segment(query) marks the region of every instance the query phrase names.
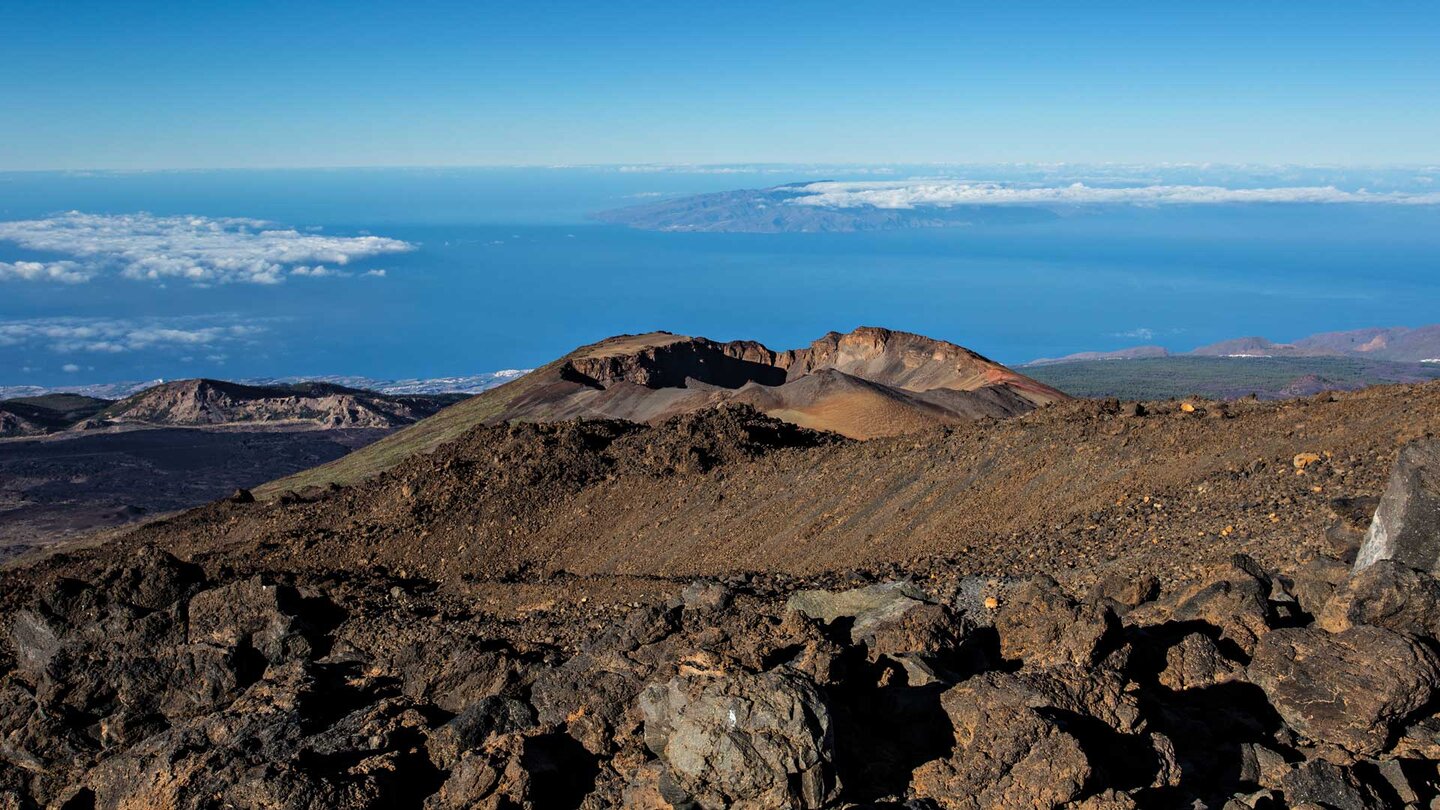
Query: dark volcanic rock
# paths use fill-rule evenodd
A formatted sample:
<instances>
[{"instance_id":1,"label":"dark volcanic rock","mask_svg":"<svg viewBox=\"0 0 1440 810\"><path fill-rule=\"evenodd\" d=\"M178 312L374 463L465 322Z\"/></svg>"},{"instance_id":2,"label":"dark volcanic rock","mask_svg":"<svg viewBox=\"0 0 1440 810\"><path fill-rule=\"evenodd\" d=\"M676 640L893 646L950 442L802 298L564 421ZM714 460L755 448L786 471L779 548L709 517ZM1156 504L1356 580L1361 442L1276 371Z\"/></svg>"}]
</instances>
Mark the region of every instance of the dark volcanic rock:
<instances>
[{"instance_id":1,"label":"dark volcanic rock","mask_svg":"<svg viewBox=\"0 0 1440 810\"><path fill-rule=\"evenodd\" d=\"M1096 601L1080 603L1069 597L1051 577L1034 577L1012 588L1002 602L995 616L994 627L999 634L1001 653L1008 660L1023 660L1029 667L1063 663L1091 664L1102 654L1102 643L1119 625L1109 606Z\"/></svg>"},{"instance_id":2,"label":"dark volcanic rock","mask_svg":"<svg viewBox=\"0 0 1440 810\"><path fill-rule=\"evenodd\" d=\"M1173 618L1178 621L1191 621L1202 622L1219 629L1221 640L1231 643L1247 655L1251 653L1262 636L1268 633L1276 617L1269 599L1271 584L1257 575L1252 565L1233 565L1218 579L1188 592L1174 609Z\"/></svg>"},{"instance_id":3,"label":"dark volcanic rock","mask_svg":"<svg viewBox=\"0 0 1440 810\"><path fill-rule=\"evenodd\" d=\"M1356 559L1355 570L1360 571L1380 560L1393 559L1413 568L1434 572L1440 571L1440 438L1411 442L1401 450L1365 541Z\"/></svg>"},{"instance_id":4,"label":"dark volcanic rock","mask_svg":"<svg viewBox=\"0 0 1440 810\"><path fill-rule=\"evenodd\" d=\"M427 749L431 759L441 769L448 770L454 767L464 753L482 746L497 736L527 729L535 724L535 712L529 705L513 698L492 696L483 699L465 710L429 735Z\"/></svg>"},{"instance_id":5,"label":"dark volcanic rock","mask_svg":"<svg viewBox=\"0 0 1440 810\"><path fill-rule=\"evenodd\" d=\"M1286 798L1292 807L1307 804L1335 810L1378 810L1389 805L1384 803L1369 789L1354 777L1350 769L1336 765L1322 759L1306 762L1289 773L1281 780Z\"/></svg>"},{"instance_id":6,"label":"dark volcanic rock","mask_svg":"<svg viewBox=\"0 0 1440 810\"><path fill-rule=\"evenodd\" d=\"M954 727L955 743L951 756L924 764L914 772L912 787L918 796L929 798L948 810L977 810L995 807L1057 807L1080 796L1094 769L1078 738L1053 717L1033 705L1032 692L1010 676L985 675L972 679L947 691L941 699L944 710Z\"/></svg>"},{"instance_id":7,"label":"dark volcanic rock","mask_svg":"<svg viewBox=\"0 0 1440 810\"><path fill-rule=\"evenodd\" d=\"M1383 751L1398 726L1429 701L1440 682L1440 666L1433 651L1413 639L1378 627L1356 626L1335 635L1316 628L1289 628L1272 631L1261 640L1246 673L1249 680L1262 688L1276 710L1291 728L1313 741L1335 745L1357 755L1372 755Z\"/></svg>"},{"instance_id":8,"label":"dark volcanic rock","mask_svg":"<svg viewBox=\"0 0 1440 810\"><path fill-rule=\"evenodd\" d=\"M1160 683L1176 691L1210 686L1233 678L1243 669L1241 665L1227 658L1214 641L1204 633L1194 632L1186 635L1166 652L1166 666L1159 676Z\"/></svg>"},{"instance_id":9,"label":"dark volcanic rock","mask_svg":"<svg viewBox=\"0 0 1440 810\"><path fill-rule=\"evenodd\" d=\"M189 640L191 644L202 643L233 651L252 651L271 664L288 658L309 656L311 644L302 631L305 625L296 615L300 598L292 587L267 583L261 576L197 594L189 604Z\"/></svg>"},{"instance_id":10,"label":"dark volcanic rock","mask_svg":"<svg viewBox=\"0 0 1440 810\"><path fill-rule=\"evenodd\" d=\"M1340 632L1356 624L1377 626L1407 634L1434 638L1440 635L1440 581L1430 574L1410 568L1394 560L1381 560L1361 570L1338 588L1317 617L1317 624L1332 632Z\"/></svg>"},{"instance_id":11,"label":"dark volcanic rock","mask_svg":"<svg viewBox=\"0 0 1440 810\"><path fill-rule=\"evenodd\" d=\"M684 676L647 688L640 698L646 746L661 759L675 788L704 807L779 807L818 808L828 805L839 789L833 764L834 748L829 708L813 683L796 672L774 671L756 675L738 672L718 677Z\"/></svg>"}]
</instances>

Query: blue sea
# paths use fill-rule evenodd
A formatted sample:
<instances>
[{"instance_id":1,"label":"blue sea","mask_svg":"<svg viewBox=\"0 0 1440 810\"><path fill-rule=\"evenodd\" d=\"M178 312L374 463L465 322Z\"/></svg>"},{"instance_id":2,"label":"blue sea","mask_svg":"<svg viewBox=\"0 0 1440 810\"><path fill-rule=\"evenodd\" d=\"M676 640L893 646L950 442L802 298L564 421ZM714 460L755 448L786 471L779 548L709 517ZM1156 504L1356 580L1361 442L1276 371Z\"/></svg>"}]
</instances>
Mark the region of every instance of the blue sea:
<instances>
[{"instance_id":1,"label":"blue sea","mask_svg":"<svg viewBox=\"0 0 1440 810\"><path fill-rule=\"evenodd\" d=\"M948 339L1009 364L1080 351L1158 343L1179 351L1246 334L1287 341L1313 332L1440 322L1440 205L1318 204L1107 206L1069 212L1053 221L883 232L755 234L641 232L590 220L597 211L679 195L844 177L844 171L774 167L729 170L580 167L523 169L303 170L117 173L13 173L0 175L0 220L38 220L68 212L254 218L309 233L402 239L415 249L357 261L343 278L288 277L279 284L154 282L101 273L80 284L17 279L0 282L0 385L46 385L199 376L242 377L347 374L384 378L448 376L534 366L605 335L661 329L719 339L754 338L778 349L804 345L828 331L876 324ZM127 338L100 343L58 339L53 325L86 325ZM0 241L0 263L65 258ZM133 337L137 328L170 326L153 340ZM162 339L186 331L201 335L188 343Z\"/></svg>"}]
</instances>

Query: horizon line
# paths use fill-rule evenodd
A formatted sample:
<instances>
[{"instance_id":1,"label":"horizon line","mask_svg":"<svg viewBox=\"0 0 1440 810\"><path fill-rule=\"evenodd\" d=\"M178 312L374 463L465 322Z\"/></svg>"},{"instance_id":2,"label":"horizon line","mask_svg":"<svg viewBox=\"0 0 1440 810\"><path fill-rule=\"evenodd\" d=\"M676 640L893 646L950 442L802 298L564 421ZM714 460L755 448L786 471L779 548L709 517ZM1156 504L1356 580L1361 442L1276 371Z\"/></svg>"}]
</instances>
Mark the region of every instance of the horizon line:
<instances>
[{"instance_id":1,"label":"horizon line","mask_svg":"<svg viewBox=\"0 0 1440 810\"><path fill-rule=\"evenodd\" d=\"M23 174L125 174L278 171L401 171L529 169L536 170L600 170L647 169L670 170L727 168L739 171L749 168L810 168L961 167L997 167L1020 168L1069 167L1153 168L1270 169L1352 170L1367 169L1410 170L1440 172L1440 161L1353 163L1331 162L1204 161L1097 161L1075 160L987 161L779 161L655 162L633 161L578 163L537 162L533 163L480 163L299 165L133 167L86 167L0 168L0 175Z\"/></svg>"}]
</instances>

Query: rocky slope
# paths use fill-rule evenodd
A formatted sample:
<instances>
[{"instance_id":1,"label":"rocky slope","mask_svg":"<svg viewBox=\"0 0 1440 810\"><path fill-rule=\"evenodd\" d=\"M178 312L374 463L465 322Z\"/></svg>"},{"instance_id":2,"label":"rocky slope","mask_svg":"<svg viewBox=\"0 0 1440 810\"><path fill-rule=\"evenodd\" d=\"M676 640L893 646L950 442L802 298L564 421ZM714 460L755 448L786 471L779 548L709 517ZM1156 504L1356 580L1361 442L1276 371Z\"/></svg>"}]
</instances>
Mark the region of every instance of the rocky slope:
<instances>
[{"instance_id":1,"label":"rocky slope","mask_svg":"<svg viewBox=\"0 0 1440 810\"><path fill-rule=\"evenodd\" d=\"M82 429L120 425L185 426L209 426L235 424L303 424L325 428L388 428L415 422L462 398L442 396L391 396L325 383L300 383L271 386L253 386L208 379L195 379L159 384L116 402L80 425Z\"/></svg>"},{"instance_id":2,"label":"rocky slope","mask_svg":"<svg viewBox=\"0 0 1440 810\"><path fill-rule=\"evenodd\" d=\"M1420 362L1440 359L1440 324L1415 328L1402 327L1374 328L1315 334L1289 343L1278 343L1262 337L1247 337L1226 341L1194 349L1193 354L1204 356L1349 356L1401 362Z\"/></svg>"},{"instance_id":3,"label":"rocky slope","mask_svg":"<svg viewBox=\"0 0 1440 810\"><path fill-rule=\"evenodd\" d=\"M43 435L64 429L94 415L110 405L112 401L74 394L62 393L0 400L0 438Z\"/></svg>"},{"instance_id":4,"label":"rocky slope","mask_svg":"<svg viewBox=\"0 0 1440 810\"><path fill-rule=\"evenodd\" d=\"M955 344L891 330L863 326L847 334L830 333L806 348L776 352L754 341L720 342L662 332L613 337L579 349L508 384L479 395L338 462L264 488L264 494L317 484L352 483L373 476L416 454L428 452L479 424L605 418L649 423L725 403L748 404L791 423L861 439L900 434L984 417L1005 418L1069 398L1062 393Z\"/></svg>"},{"instance_id":5,"label":"rocky slope","mask_svg":"<svg viewBox=\"0 0 1440 810\"><path fill-rule=\"evenodd\" d=\"M1055 358L1041 358L1027 362L1021 368L1083 362L1113 360L1129 360L1149 358L1163 358L1171 356L1169 350L1161 346L1147 345L1109 351L1090 351L1071 354Z\"/></svg>"},{"instance_id":6,"label":"rocky slope","mask_svg":"<svg viewBox=\"0 0 1440 810\"><path fill-rule=\"evenodd\" d=\"M296 492L266 504L244 494L90 548L0 572L0 801L11 807L535 808L678 807L1140 808L1400 808L1429 806L1440 794L1440 644L1439 514L1440 385L1372 390L1276 404L1071 402L1010 419L861 442L792 426L739 405L682 415L648 426L610 420L480 427L363 485Z\"/></svg>"}]
</instances>

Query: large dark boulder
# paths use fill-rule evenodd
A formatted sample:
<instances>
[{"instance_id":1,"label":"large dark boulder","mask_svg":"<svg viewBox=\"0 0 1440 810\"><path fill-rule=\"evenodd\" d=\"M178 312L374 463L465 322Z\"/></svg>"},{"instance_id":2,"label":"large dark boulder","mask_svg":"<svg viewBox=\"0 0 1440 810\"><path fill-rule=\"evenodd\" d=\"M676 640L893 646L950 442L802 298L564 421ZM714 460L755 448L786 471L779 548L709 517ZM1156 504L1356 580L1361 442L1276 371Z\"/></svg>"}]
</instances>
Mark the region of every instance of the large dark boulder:
<instances>
[{"instance_id":1,"label":"large dark boulder","mask_svg":"<svg viewBox=\"0 0 1440 810\"><path fill-rule=\"evenodd\" d=\"M1397 727L1430 700L1440 682L1440 662L1429 648L1412 638L1379 627L1356 626L1335 635L1315 627L1278 629L1261 638L1245 676L1263 690L1277 712L1292 729L1312 741L1332 744L1357 755L1374 755L1385 749Z\"/></svg>"},{"instance_id":2,"label":"large dark boulder","mask_svg":"<svg viewBox=\"0 0 1440 810\"><path fill-rule=\"evenodd\" d=\"M424 810L547 810L551 808L578 808L593 787L598 769L594 761L575 740L563 734L538 732L503 735L485 747L465 753L436 792L424 801ZM416 795L408 797L413 807Z\"/></svg>"},{"instance_id":3,"label":"large dark boulder","mask_svg":"<svg viewBox=\"0 0 1440 810\"><path fill-rule=\"evenodd\" d=\"M634 722L629 715L629 709L642 686L640 679L630 672L589 669L578 665L579 660L573 660L565 666L544 670L532 684L531 701L536 710L538 720L542 725L563 726L592 753L603 754L613 752L616 738L633 729Z\"/></svg>"},{"instance_id":4,"label":"large dark boulder","mask_svg":"<svg viewBox=\"0 0 1440 810\"><path fill-rule=\"evenodd\" d=\"M756 674L737 672L719 676L681 675L666 683L650 685L640 696L645 744L664 764L672 802L691 800L703 807L770 807L821 808L838 795L830 711L823 696L811 680L790 669Z\"/></svg>"},{"instance_id":5,"label":"large dark boulder","mask_svg":"<svg viewBox=\"0 0 1440 810\"><path fill-rule=\"evenodd\" d=\"M159 610L191 596L200 588L204 578L198 566L180 561L169 553L151 546L142 547L127 562L108 569L101 577L99 585L114 601L149 610Z\"/></svg>"},{"instance_id":6,"label":"large dark boulder","mask_svg":"<svg viewBox=\"0 0 1440 810\"><path fill-rule=\"evenodd\" d=\"M1382 802L1369 787L1356 778L1351 769L1337 765L1322 759L1316 759L1302 764L1284 776L1280 782L1287 801L1292 806L1316 806L1338 810L1379 810L1390 805Z\"/></svg>"},{"instance_id":7,"label":"large dark boulder","mask_svg":"<svg viewBox=\"0 0 1440 810\"><path fill-rule=\"evenodd\" d=\"M1365 541L1356 558L1355 571L1361 571L1381 560L1391 559L1413 568L1433 572L1440 571L1440 438L1413 441L1401 450Z\"/></svg>"},{"instance_id":8,"label":"large dark boulder","mask_svg":"<svg viewBox=\"0 0 1440 810\"><path fill-rule=\"evenodd\" d=\"M1182 622L1202 622L1218 629L1219 639L1247 655L1253 652L1257 643L1278 621L1270 602L1272 582L1248 557L1238 556L1229 564L1216 573L1215 578L1182 594L1172 613L1172 619Z\"/></svg>"},{"instance_id":9,"label":"large dark boulder","mask_svg":"<svg viewBox=\"0 0 1440 810\"><path fill-rule=\"evenodd\" d=\"M1440 637L1440 581L1427 572L1419 571L1394 560L1381 560L1358 572L1339 586L1317 617L1317 622L1330 632L1339 632L1357 624L1371 625L1417 636Z\"/></svg>"},{"instance_id":10,"label":"large dark boulder","mask_svg":"<svg viewBox=\"0 0 1440 810\"><path fill-rule=\"evenodd\" d=\"M472 705L428 735L427 750L431 760L437 767L447 770L454 767L464 753L482 746L498 736L527 729L535 725L535 712L529 705L516 699L502 696L490 696Z\"/></svg>"},{"instance_id":11,"label":"large dark boulder","mask_svg":"<svg viewBox=\"0 0 1440 810\"><path fill-rule=\"evenodd\" d=\"M1094 769L1078 737L1035 700L1035 693L1012 675L991 673L971 679L944 692L941 703L954 728L954 747L951 755L922 764L913 774L911 788L916 795L930 800L947 810L979 810L996 807L1058 807L1080 797Z\"/></svg>"},{"instance_id":12,"label":"large dark boulder","mask_svg":"<svg viewBox=\"0 0 1440 810\"><path fill-rule=\"evenodd\" d=\"M1093 664L1103 654L1104 643L1118 628L1118 621L1109 605L1096 600L1080 602L1070 597L1052 577L1037 576L1016 585L1007 592L994 616L994 627L999 636L1001 655L1008 660L1022 661L1028 667L1041 667L1059 664Z\"/></svg>"},{"instance_id":13,"label":"large dark boulder","mask_svg":"<svg viewBox=\"0 0 1440 810\"><path fill-rule=\"evenodd\" d=\"M196 594L189 602L188 641L193 644L207 644L228 650L252 650L270 664L290 658L305 657L311 653L310 643L305 633L305 624L299 617L300 595L291 587L270 582L259 575Z\"/></svg>"}]
</instances>

